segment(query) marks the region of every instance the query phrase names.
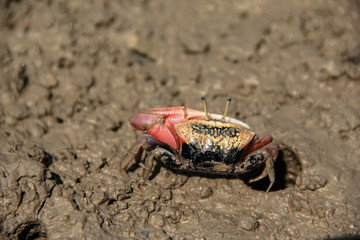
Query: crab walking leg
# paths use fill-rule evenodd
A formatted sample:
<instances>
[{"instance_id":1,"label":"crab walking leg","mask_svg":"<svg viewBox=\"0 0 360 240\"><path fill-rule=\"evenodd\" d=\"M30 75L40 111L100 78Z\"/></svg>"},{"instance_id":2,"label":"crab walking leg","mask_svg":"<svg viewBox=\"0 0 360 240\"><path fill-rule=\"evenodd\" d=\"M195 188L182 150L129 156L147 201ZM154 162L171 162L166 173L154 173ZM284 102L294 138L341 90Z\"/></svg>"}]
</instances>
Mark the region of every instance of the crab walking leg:
<instances>
[{"instance_id":1,"label":"crab walking leg","mask_svg":"<svg viewBox=\"0 0 360 240\"><path fill-rule=\"evenodd\" d=\"M124 157L121 162L121 170L126 170L128 166L134 162L137 163L141 160L136 158L142 154L143 150L150 152L154 147L164 145L164 143L156 139L150 135L144 134L134 143L132 147L127 153Z\"/></svg>"},{"instance_id":2,"label":"crab walking leg","mask_svg":"<svg viewBox=\"0 0 360 240\"><path fill-rule=\"evenodd\" d=\"M134 143L131 148L126 154L121 161L120 166L120 168L121 170L126 172L126 170L131 163L135 161L136 163L136 157L140 154L142 153L143 149L142 147L144 143L144 138L142 137L140 137L137 142Z\"/></svg>"},{"instance_id":3,"label":"crab walking leg","mask_svg":"<svg viewBox=\"0 0 360 240\"><path fill-rule=\"evenodd\" d=\"M265 167L260 175L253 179L249 180L249 183L252 183L260 180L268 176L270 183L266 191L268 193L275 181L275 176L274 163L274 159L271 157L265 161Z\"/></svg>"},{"instance_id":4,"label":"crab walking leg","mask_svg":"<svg viewBox=\"0 0 360 240\"><path fill-rule=\"evenodd\" d=\"M266 160L265 165L266 166L265 169L267 170L267 174L269 178L270 182L270 184L268 188L267 187L267 192L269 192L270 188L271 188L275 181L275 174L274 163L278 155L278 151L279 147L278 143L275 141L274 140L271 144L267 145L264 149L269 153L270 157Z\"/></svg>"},{"instance_id":5,"label":"crab walking leg","mask_svg":"<svg viewBox=\"0 0 360 240\"><path fill-rule=\"evenodd\" d=\"M155 163L155 156L156 152L155 154L156 149L155 149L151 151L147 157L147 159L149 163L149 165L147 166L145 165L144 171L143 175L145 179L148 179L149 178L151 173L152 173L154 169L156 164Z\"/></svg>"},{"instance_id":6,"label":"crab walking leg","mask_svg":"<svg viewBox=\"0 0 360 240\"><path fill-rule=\"evenodd\" d=\"M266 192L270 192L269 191L274 183L275 181L275 175L274 164L274 160L273 158L269 158L265 163L265 168L267 172L268 178L269 176L270 183L266 191Z\"/></svg>"},{"instance_id":7,"label":"crab walking leg","mask_svg":"<svg viewBox=\"0 0 360 240\"><path fill-rule=\"evenodd\" d=\"M170 151L163 148L156 148L152 150L151 150L147 158L149 162L149 164L144 172L144 178L148 178L153 171L156 165L156 160L160 161L161 162L166 165L171 164L177 164L181 165L181 163L176 161L178 158L171 152Z\"/></svg>"}]
</instances>

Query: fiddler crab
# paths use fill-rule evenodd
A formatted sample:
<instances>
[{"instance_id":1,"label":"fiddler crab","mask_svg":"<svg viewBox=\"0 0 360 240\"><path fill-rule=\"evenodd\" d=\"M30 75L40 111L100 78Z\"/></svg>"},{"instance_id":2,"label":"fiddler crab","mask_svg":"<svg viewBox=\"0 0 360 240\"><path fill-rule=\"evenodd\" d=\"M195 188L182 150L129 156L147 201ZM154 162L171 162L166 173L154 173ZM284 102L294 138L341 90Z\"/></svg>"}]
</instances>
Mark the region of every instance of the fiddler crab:
<instances>
[{"instance_id":1,"label":"fiddler crab","mask_svg":"<svg viewBox=\"0 0 360 240\"><path fill-rule=\"evenodd\" d=\"M251 131L248 125L236 119L232 118L226 116L231 98L228 97L224 115L220 115L207 112L206 98L202 97L204 108L204 112L191 109L182 106L154 108L147 109L140 113L133 114L130 119L130 124L137 129L145 132L143 134L124 157L120 168L125 171L131 163L140 163L143 152L145 152L149 165L144 173L145 177L149 177L150 173L154 170L156 160L171 169L189 172L196 172L229 175L240 175L265 165L264 169L261 174L248 182L254 182L268 176L270 183L267 189L267 193L274 183L275 179L274 163L277 157L279 149L278 144L271 136L266 136L260 139L257 134Z\"/></svg>"}]
</instances>

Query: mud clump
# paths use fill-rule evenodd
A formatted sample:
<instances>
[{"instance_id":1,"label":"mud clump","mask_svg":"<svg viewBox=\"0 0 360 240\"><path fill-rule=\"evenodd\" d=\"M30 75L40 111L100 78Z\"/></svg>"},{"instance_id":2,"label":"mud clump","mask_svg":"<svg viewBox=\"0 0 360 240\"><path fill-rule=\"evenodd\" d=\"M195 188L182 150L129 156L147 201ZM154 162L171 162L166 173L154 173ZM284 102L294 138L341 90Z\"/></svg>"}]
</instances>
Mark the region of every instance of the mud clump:
<instances>
[{"instance_id":1,"label":"mud clump","mask_svg":"<svg viewBox=\"0 0 360 240\"><path fill-rule=\"evenodd\" d=\"M359 23L360 7L357 1L328 2L324 1L311 2L267 1L247 2L191 1L98 1L84 1L0 1L0 239L9 239L270 239L323 239L339 237L360 237L360 189L356 183L360 182L360 148ZM147 107L184 106L194 109L202 109L200 98L204 94L210 99L209 111L222 114L224 99L229 95L233 99L227 115L245 121L260 136L270 135L280 143L280 153L276 166L276 183L267 194L268 179L249 184L246 179L182 174L158 167L150 180L144 180L142 167L133 166L127 175L119 170L120 161L139 135L127 122L131 114Z\"/></svg>"}]
</instances>

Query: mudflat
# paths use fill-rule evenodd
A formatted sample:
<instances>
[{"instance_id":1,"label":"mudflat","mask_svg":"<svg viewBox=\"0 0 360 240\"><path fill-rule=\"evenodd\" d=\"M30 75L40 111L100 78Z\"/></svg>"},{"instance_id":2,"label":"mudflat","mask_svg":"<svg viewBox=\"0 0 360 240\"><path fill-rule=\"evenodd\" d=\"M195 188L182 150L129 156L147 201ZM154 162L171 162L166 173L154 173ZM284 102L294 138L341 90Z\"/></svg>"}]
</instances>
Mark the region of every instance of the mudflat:
<instances>
[{"instance_id":1,"label":"mudflat","mask_svg":"<svg viewBox=\"0 0 360 240\"><path fill-rule=\"evenodd\" d=\"M360 1L217 1L213 0L183 1L126 1L77 1L0 1L0 238L5 239L290 239L322 239L351 237L355 239L360 232ZM233 98L227 116L244 121L260 136L271 135L281 145L276 165L276 181L270 192L266 193L269 179L248 183L249 176L232 177L174 172L159 165L149 179L143 179L143 167L133 165L126 174L120 171L121 160L141 133L130 126L128 120L132 113L148 107L181 106L202 110L201 95L207 95L209 112L223 114L227 96Z\"/></svg>"}]
</instances>

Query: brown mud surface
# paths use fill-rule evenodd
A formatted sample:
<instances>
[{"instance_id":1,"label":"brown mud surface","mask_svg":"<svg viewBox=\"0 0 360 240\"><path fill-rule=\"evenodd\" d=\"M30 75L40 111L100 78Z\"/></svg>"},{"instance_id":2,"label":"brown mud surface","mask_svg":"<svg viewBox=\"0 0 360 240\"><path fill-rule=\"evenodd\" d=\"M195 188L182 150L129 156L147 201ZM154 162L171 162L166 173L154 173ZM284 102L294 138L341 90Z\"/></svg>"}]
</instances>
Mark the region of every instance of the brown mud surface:
<instances>
[{"instance_id":1,"label":"brown mud surface","mask_svg":"<svg viewBox=\"0 0 360 240\"><path fill-rule=\"evenodd\" d=\"M360 235L360 1L189 1L107 1L103 0L85 1L21 1L1 0L0 12L0 238L9 239L322 239ZM172 106L181 105L202 110L201 95L207 95L209 111L222 114L227 95L233 98L228 115L246 122L261 136L270 134L280 142L281 149L276 166L276 183L269 193L265 192L269 182L267 178L249 185L247 177L226 177L195 174L180 174L159 166L149 180L143 180L143 167L132 167L128 178L119 169L121 159L140 134L127 123L131 113L147 107Z\"/></svg>"}]
</instances>

